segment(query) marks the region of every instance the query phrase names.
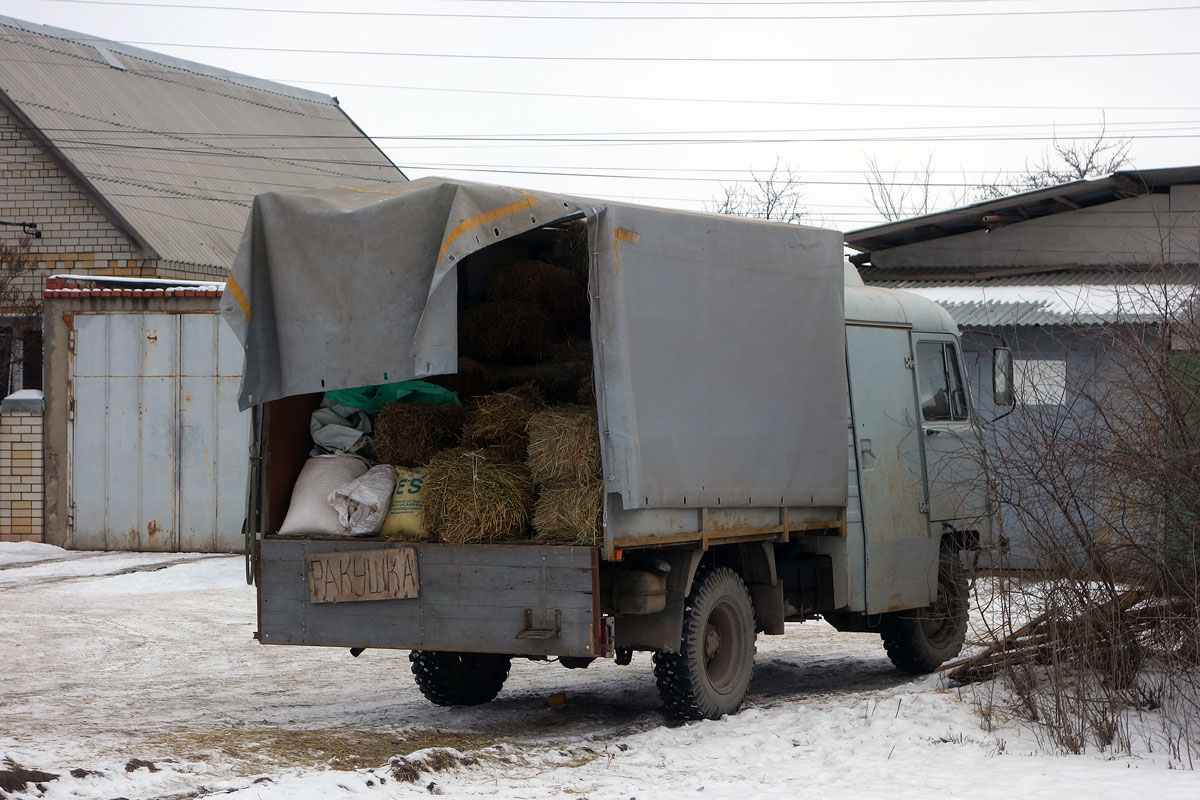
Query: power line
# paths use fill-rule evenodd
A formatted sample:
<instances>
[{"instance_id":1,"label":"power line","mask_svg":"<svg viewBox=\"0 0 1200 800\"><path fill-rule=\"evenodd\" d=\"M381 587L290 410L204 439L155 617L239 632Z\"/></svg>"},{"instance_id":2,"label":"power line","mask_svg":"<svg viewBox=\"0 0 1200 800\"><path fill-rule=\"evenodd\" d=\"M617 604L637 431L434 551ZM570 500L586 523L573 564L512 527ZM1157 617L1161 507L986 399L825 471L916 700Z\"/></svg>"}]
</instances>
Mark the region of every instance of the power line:
<instances>
[{"instance_id":1,"label":"power line","mask_svg":"<svg viewBox=\"0 0 1200 800\"><path fill-rule=\"evenodd\" d=\"M1082 106L1056 105L951 104L850 101L811 101L737 98L716 98L587 94L463 88L361 83L299 79L270 79L283 84L293 83L358 88L374 88L444 93L454 93L595 100L619 100L624 101L704 103L853 108L896 108L974 110L1038 110L1083 111L1105 110L1114 111L1187 111L1200 110L1200 106L1117 106L1102 104Z\"/></svg>"},{"instance_id":2,"label":"power line","mask_svg":"<svg viewBox=\"0 0 1200 800\"><path fill-rule=\"evenodd\" d=\"M882 136L860 137L807 137L740 139L591 139L587 140L534 138L518 139L490 139L482 136L472 140L451 140L462 144L409 145L388 148L395 152L422 149L498 148L552 147L680 146L733 145L808 143L915 142L963 142L974 143L1060 141L1056 136ZM189 149L152 145L63 139L58 142L65 147L176 153L278 161L293 164L317 164L389 168L376 162L323 158L273 157L265 154L203 149ZM1163 140L1200 138L1200 133L1174 133L1170 134L1141 134L1130 138L1141 140ZM347 176L356 179L370 179L365 176Z\"/></svg>"},{"instance_id":3,"label":"power line","mask_svg":"<svg viewBox=\"0 0 1200 800\"><path fill-rule=\"evenodd\" d=\"M1187 57L1200 55L1200 51L1039 54L964 55L950 56L801 57L741 57L593 56L574 55L556 56L521 54L445 53L266 47L145 41L127 41L128 44L151 47L169 47L315 55L339 55L444 59L462 59L549 62L657 63L930 63L976 61L1109 59L1171 57ZM103 39L80 39L79 41L108 42Z\"/></svg>"},{"instance_id":4,"label":"power line","mask_svg":"<svg viewBox=\"0 0 1200 800\"><path fill-rule=\"evenodd\" d=\"M1187 11L1200 9L1197 5L1124 8L1053 9L988 11L957 11L855 14L723 15L598 15L586 14L566 15L541 13L531 14L513 14L401 11L364 11L313 9L298 9L252 6L207 5L188 3L141 3L124 0L45 0L51 2L87 5L257 13L282 13L292 15L363 17L476 19L496 20L613 21L832 21L898 19L1021 17L1030 16L1062 16Z\"/></svg>"},{"instance_id":5,"label":"power line","mask_svg":"<svg viewBox=\"0 0 1200 800\"><path fill-rule=\"evenodd\" d=\"M374 140L402 141L421 140L472 141L480 139L495 140L542 140L549 138L577 141L577 137L729 136L734 135L823 133L838 132L850 134L887 132L946 131L980 131L1053 128L1093 128L1097 122L1067 123L1029 123L997 123L966 125L905 125L854 127L846 126L775 129L736 129L621 131L566 131L478 134L374 134L369 137ZM368 149L363 134L295 134L268 131L244 132L185 130L151 130L132 128L81 128L41 127L42 131L49 133L92 134L162 137L202 137L213 140L245 139L250 140L302 140L311 144L283 147L272 144L263 146L274 152L283 149L336 149L325 142L344 140L363 143L360 147L344 149ZM1200 119L1182 120L1139 120L1105 127L1105 133L1113 137L1148 132L1174 132L1200 125ZM238 145L241 150L257 149L248 145ZM1152 127L1150 131L1141 130L1148 126Z\"/></svg>"},{"instance_id":6,"label":"power line","mask_svg":"<svg viewBox=\"0 0 1200 800\"><path fill-rule=\"evenodd\" d=\"M321 80L302 78L261 78L267 82L293 86L303 84L352 88L385 89L402 91L547 98L552 99L624 101L662 103L719 104L809 107L975 110L1114 111L1199 111L1200 106L1126 106L1101 103L1086 105L986 104L948 103L913 103L842 100L833 101L772 99L594 94L563 92L539 92L469 87L425 86ZM108 64L96 61L73 63L54 63L58 68L112 70ZM139 68L135 74L153 76L168 75L179 76L179 70L159 70ZM0 63L28 63L46 65L44 60L0 57ZM190 84L188 88L209 91Z\"/></svg>"}]
</instances>

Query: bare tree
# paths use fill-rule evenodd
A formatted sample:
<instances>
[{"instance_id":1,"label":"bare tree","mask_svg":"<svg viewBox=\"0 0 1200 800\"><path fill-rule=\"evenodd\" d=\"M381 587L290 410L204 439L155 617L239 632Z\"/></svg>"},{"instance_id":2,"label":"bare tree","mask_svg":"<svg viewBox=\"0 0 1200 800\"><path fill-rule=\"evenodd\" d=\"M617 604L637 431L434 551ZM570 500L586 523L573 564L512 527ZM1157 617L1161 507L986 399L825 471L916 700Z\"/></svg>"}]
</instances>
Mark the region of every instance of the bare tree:
<instances>
[{"instance_id":1,"label":"bare tree","mask_svg":"<svg viewBox=\"0 0 1200 800\"><path fill-rule=\"evenodd\" d=\"M1100 133L1093 139L1059 140L1056 136L1050 148L1033 161L1026 161L1025 169L1018 173L999 173L991 181L975 186L975 196L980 200L994 199L1016 193L1038 189L1089 178L1106 176L1130 165L1131 138L1108 139L1105 122L1102 118Z\"/></svg>"},{"instance_id":2,"label":"bare tree","mask_svg":"<svg viewBox=\"0 0 1200 800\"><path fill-rule=\"evenodd\" d=\"M722 183L722 196L716 198L706 206L706 210L716 213L757 218L788 223L800 223L807 213L803 205L802 181L798 173L786 162L781 165L778 157L769 174L764 176L751 171L751 181L727 185Z\"/></svg>"},{"instance_id":3,"label":"bare tree","mask_svg":"<svg viewBox=\"0 0 1200 800\"><path fill-rule=\"evenodd\" d=\"M1094 139L1076 140L1054 140L1050 148L1035 159L1026 161L1025 169L1019 172L1000 171L991 179L954 194L948 199L951 206L991 199L1088 178L1105 176L1130 165L1131 138L1111 139L1107 137L1106 124L1102 118L1100 133ZM935 190L933 156L931 152L916 170L883 169L875 155L868 157L866 178L873 207L887 220L891 221L931 213L940 202Z\"/></svg>"},{"instance_id":4,"label":"bare tree","mask_svg":"<svg viewBox=\"0 0 1200 800\"><path fill-rule=\"evenodd\" d=\"M876 210L888 221L927 214L932 210L933 192L933 154L929 153L917 170L905 174L898 168L887 171L880 167L877 156L873 155L868 158L868 169L865 175L871 195L871 201Z\"/></svg>"},{"instance_id":5,"label":"bare tree","mask_svg":"<svg viewBox=\"0 0 1200 800\"><path fill-rule=\"evenodd\" d=\"M37 297L31 292L26 279L36 267L36 262L30 252L32 241L28 236L12 240L0 240L0 318L0 376L0 394L6 394L11 384L11 373L16 342L23 341L26 333L37 329L39 322L37 315L40 309Z\"/></svg>"}]
</instances>

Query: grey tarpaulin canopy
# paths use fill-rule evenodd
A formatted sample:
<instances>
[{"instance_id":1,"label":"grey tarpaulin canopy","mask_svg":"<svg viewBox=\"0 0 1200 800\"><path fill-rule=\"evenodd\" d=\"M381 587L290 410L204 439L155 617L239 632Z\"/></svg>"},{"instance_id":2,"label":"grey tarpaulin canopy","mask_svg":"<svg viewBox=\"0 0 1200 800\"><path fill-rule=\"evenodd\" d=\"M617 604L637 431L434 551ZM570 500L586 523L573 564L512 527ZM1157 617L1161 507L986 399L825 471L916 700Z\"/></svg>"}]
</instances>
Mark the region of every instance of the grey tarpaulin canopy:
<instances>
[{"instance_id":1,"label":"grey tarpaulin canopy","mask_svg":"<svg viewBox=\"0 0 1200 800\"><path fill-rule=\"evenodd\" d=\"M241 400L243 408L291 395L449 373L457 370L457 263L472 253L506 238L570 217L586 215L591 247L592 332L608 491L622 494L624 508L732 505L844 505L846 498L846 393L841 236L835 231L609 203L541 192L429 178L379 190L342 189L260 195L256 199L220 309L247 348Z\"/></svg>"}]
</instances>

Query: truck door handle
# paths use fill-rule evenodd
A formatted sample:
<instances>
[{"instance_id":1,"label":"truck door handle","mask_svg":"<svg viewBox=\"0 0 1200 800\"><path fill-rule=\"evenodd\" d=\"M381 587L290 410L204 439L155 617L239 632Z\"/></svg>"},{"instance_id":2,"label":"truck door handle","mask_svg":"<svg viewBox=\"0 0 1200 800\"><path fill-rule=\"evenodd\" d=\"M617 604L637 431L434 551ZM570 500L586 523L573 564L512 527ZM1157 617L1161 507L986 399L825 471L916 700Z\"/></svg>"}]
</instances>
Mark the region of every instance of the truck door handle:
<instances>
[{"instance_id":1,"label":"truck door handle","mask_svg":"<svg viewBox=\"0 0 1200 800\"><path fill-rule=\"evenodd\" d=\"M934 429L926 429L925 432L926 436L932 436L937 435L941 433L941 429Z\"/></svg>"}]
</instances>

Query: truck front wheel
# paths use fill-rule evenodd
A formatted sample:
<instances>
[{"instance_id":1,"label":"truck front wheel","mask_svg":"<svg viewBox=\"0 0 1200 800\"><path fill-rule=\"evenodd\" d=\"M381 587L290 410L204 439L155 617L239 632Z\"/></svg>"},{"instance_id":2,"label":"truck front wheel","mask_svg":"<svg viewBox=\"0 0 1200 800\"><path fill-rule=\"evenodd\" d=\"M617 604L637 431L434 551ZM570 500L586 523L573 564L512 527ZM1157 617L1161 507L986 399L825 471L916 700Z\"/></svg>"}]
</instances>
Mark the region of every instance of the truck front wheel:
<instances>
[{"instance_id":1,"label":"truck front wheel","mask_svg":"<svg viewBox=\"0 0 1200 800\"><path fill-rule=\"evenodd\" d=\"M508 655L414 650L410 652L411 669L419 689L426 699L438 706L467 706L487 703L496 697L508 676L512 657Z\"/></svg>"},{"instance_id":2,"label":"truck front wheel","mask_svg":"<svg viewBox=\"0 0 1200 800\"><path fill-rule=\"evenodd\" d=\"M739 710L751 679L755 647L755 623L752 602L744 582L732 569L719 567L697 573L692 592L687 599L679 653L655 653L654 658L654 674L665 711L671 716L687 719L716 719Z\"/></svg>"},{"instance_id":3,"label":"truck front wheel","mask_svg":"<svg viewBox=\"0 0 1200 800\"><path fill-rule=\"evenodd\" d=\"M936 601L930 606L887 614L882 621L881 635L889 658L898 669L913 674L930 673L946 661L958 655L964 642L968 616L968 591L964 569L957 550L951 543L947 542L941 546Z\"/></svg>"}]
</instances>

